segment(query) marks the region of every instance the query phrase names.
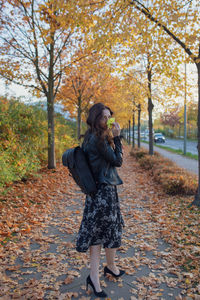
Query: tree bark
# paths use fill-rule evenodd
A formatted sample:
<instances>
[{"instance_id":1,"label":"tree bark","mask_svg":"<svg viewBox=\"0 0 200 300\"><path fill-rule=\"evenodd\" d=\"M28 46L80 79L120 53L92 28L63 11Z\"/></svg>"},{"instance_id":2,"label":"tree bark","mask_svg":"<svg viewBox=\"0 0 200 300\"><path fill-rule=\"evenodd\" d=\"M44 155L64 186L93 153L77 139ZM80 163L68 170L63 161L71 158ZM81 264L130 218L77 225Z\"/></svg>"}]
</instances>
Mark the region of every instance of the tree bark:
<instances>
[{"instance_id":1,"label":"tree bark","mask_svg":"<svg viewBox=\"0 0 200 300\"><path fill-rule=\"evenodd\" d=\"M198 196L200 196L200 62L197 64L196 64L198 72L198 118L197 122L198 134L198 171L199 179L198 177L199 182L198 187ZM199 202L200 204L200 201Z\"/></svg>"},{"instance_id":2,"label":"tree bark","mask_svg":"<svg viewBox=\"0 0 200 300\"><path fill-rule=\"evenodd\" d=\"M133 122L132 137L132 148L135 148L135 111L133 111L132 122Z\"/></svg>"},{"instance_id":3,"label":"tree bark","mask_svg":"<svg viewBox=\"0 0 200 300\"><path fill-rule=\"evenodd\" d=\"M191 203L191 205L195 205L199 207L200 207L200 62L198 63L196 63L198 75L198 115L197 124L198 132L197 130L198 146L197 144L198 152L198 188L197 192L195 196L195 200Z\"/></svg>"},{"instance_id":4,"label":"tree bark","mask_svg":"<svg viewBox=\"0 0 200 300\"><path fill-rule=\"evenodd\" d=\"M55 149L55 145L54 136L55 135L54 130L54 80L53 76L54 76L53 72L53 68L54 48L54 41L52 36L52 42L50 46L50 62L49 67L48 86L47 106L48 118L48 169L52 169L56 168Z\"/></svg>"},{"instance_id":5,"label":"tree bark","mask_svg":"<svg viewBox=\"0 0 200 300\"><path fill-rule=\"evenodd\" d=\"M81 106L81 96L79 96L78 99L78 105L77 120L77 139L81 138L80 137L81 131L81 115L82 111Z\"/></svg>"},{"instance_id":6,"label":"tree bark","mask_svg":"<svg viewBox=\"0 0 200 300\"><path fill-rule=\"evenodd\" d=\"M149 154L152 155L154 154L153 145L153 128L152 113L154 105L153 106L151 95L151 88L152 76L151 69L152 68L148 67L147 76L148 74L148 108L149 122L148 120L149 128Z\"/></svg>"},{"instance_id":7,"label":"tree bark","mask_svg":"<svg viewBox=\"0 0 200 300\"><path fill-rule=\"evenodd\" d=\"M127 124L127 130L126 128L127 134L127 144L129 141L129 128Z\"/></svg>"},{"instance_id":8,"label":"tree bark","mask_svg":"<svg viewBox=\"0 0 200 300\"><path fill-rule=\"evenodd\" d=\"M128 141L129 146L131 143L131 130L130 121L129 119L128 128L129 136Z\"/></svg>"},{"instance_id":9,"label":"tree bark","mask_svg":"<svg viewBox=\"0 0 200 300\"><path fill-rule=\"evenodd\" d=\"M141 110L141 104L139 104L138 107L138 148L140 148L140 124L141 126L140 122Z\"/></svg>"}]
</instances>

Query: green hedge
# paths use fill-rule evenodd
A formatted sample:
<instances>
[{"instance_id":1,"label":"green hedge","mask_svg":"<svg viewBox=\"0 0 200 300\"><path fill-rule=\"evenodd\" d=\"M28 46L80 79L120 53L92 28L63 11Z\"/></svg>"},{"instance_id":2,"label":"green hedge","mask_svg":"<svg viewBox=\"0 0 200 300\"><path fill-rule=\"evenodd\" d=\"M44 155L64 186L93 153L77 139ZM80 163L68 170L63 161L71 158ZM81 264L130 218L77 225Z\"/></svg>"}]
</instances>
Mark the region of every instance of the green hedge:
<instances>
[{"instance_id":1,"label":"green hedge","mask_svg":"<svg viewBox=\"0 0 200 300\"><path fill-rule=\"evenodd\" d=\"M12 99L10 101L0 96L0 187L1 187L8 183L26 178L31 175L35 174L42 165L46 164L47 160L47 113L41 107L26 105L18 100ZM58 160L65 149L72 146L74 143L75 124L66 120L58 113L55 118L55 142L56 156Z\"/></svg>"}]
</instances>

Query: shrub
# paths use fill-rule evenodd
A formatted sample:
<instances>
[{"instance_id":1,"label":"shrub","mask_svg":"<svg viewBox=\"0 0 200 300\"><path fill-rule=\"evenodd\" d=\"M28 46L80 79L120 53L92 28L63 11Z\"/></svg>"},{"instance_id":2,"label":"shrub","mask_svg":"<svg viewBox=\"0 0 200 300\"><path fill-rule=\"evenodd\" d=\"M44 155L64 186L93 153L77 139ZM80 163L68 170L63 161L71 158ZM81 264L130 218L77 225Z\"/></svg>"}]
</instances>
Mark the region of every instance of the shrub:
<instances>
[{"instance_id":1,"label":"shrub","mask_svg":"<svg viewBox=\"0 0 200 300\"><path fill-rule=\"evenodd\" d=\"M163 157L159 154L155 152L154 156L149 155L144 149L138 150L140 149L132 149L130 153L133 156L137 159L141 167L151 172L155 181L161 185L163 189L167 194L176 195L176 194L191 195L195 194L198 186L197 180L197 176L193 175L186 171L178 167L171 161ZM140 154L141 151L141 156Z\"/></svg>"},{"instance_id":2,"label":"shrub","mask_svg":"<svg viewBox=\"0 0 200 300\"><path fill-rule=\"evenodd\" d=\"M64 119L62 115L58 114L56 114L55 121L55 152L57 160L61 160L62 155L64 151L68 148L70 148L78 144L78 142L75 137L75 129L76 131L75 125L74 123Z\"/></svg>"},{"instance_id":3,"label":"shrub","mask_svg":"<svg viewBox=\"0 0 200 300\"><path fill-rule=\"evenodd\" d=\"M148 155L146 155L139 158L139 163L144 169L149 170L150 170L157 166L157 163L161 163L162 162L162 158L160 157Z\"/></svg>"},{"instance_id":4,"label":"shrub","mask_svg":"<svg viewBox=\"0 0 200 300\"><path fill-rule=\"evenodd\" d=\"M142 158L143 157L148 154L148 151L145 149L140 149L136 148L131 150L131 155L137 158L138 159Z\"/></svg>"},{"instance_id":5,"label":"shrub","mask_svg":"<svg viewBox=\"0 0 200 300\"><path fill-rule=\"evenodd\" d=\"M24 179L31 175L35 174L42 165L47 162L47 151L48 147L47 142L48 137L47 134L47 112L37 106L31 106L12 99L10 101L0 96L0 188L6 184L17 180ZM60 115L56 115L55 130L55 145L57 157L60 159L61 154L65 148L70 147L74 144L73 135L73 130L65 119Z\"/></svg>"}]
</instances>

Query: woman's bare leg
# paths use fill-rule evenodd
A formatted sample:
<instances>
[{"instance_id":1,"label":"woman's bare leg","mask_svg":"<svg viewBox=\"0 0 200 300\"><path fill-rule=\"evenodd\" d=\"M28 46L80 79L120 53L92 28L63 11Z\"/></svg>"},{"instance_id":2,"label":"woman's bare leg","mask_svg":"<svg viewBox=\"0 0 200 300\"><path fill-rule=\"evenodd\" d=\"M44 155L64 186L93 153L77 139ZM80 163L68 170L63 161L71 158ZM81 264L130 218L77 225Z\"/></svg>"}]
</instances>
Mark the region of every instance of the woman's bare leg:
<instances>
[{"instance_id":1,"label":"woman's bare leg","mask_svg":"<svg viewBox=\"0 0 200 300\"><path fill-rule=\"evenodd\" d=\"M94 285L97 292L99 292L101 291L99 277L99 265L100 261L101 245L95 245L90 247L90 277Z\"/></svg>"},{"instance_id":2,"label":"woman's bare leg","mask_svg":"<svg viewBox=\"0 0 200 300\"><path fill-rule=\"evenodd\" d=\"M117 275L119 274L119 270L116 265L115 262L116 248L105 248L106 258L107 262L107 266L111 271Z\"/></svg>"}]
</instances>

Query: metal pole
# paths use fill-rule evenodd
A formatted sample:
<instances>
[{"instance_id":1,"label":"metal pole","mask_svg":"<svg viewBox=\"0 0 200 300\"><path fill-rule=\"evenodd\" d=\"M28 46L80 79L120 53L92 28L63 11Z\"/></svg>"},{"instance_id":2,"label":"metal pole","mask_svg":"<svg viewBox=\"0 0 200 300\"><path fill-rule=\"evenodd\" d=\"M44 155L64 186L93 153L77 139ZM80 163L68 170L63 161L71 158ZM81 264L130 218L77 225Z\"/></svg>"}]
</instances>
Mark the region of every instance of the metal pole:
<instances>
[{"instance_id":1,"label":"metal pole","mask_svg":"<svg viewBox=\"0 0 200 300\"><path fill-rule=\"evenodd\" d=\"M187 80L186 65L186 61L185 63L185 91L184 106L184 150L183 148L184 155L186 155L187 149L187 108L186 104L187 96Z\"/></svg>"}]
</instances>

